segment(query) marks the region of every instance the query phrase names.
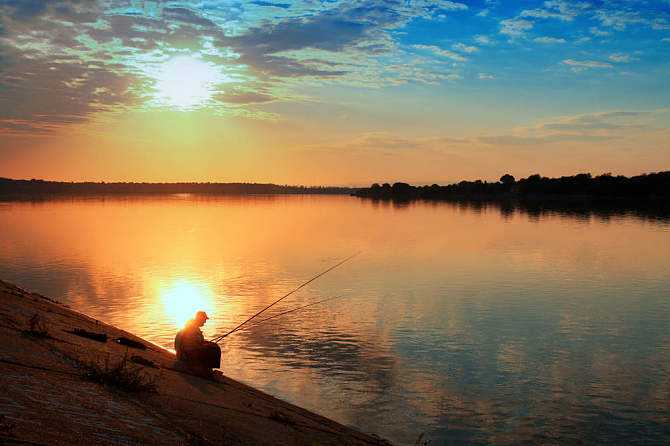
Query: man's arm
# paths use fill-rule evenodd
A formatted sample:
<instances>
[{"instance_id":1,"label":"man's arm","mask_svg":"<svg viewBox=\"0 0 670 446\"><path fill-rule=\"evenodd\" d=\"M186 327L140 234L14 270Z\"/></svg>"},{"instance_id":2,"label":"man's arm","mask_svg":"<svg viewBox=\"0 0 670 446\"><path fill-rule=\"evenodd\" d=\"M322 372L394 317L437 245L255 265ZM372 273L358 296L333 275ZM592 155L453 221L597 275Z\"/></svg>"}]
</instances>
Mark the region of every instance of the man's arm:
<instances>
[{"instance_id":1,"label":"man's arm","mask_svg":"<svg viewBox=\"0 0 670 446\"><path fill-rule=\"evenodd\" d=\"M204 346L204 337L201 331L197 329L193 330L189 330L184 332L182 336L182 349L186 350L190 350L198 348Z\"/></svg>"}]
</instances>

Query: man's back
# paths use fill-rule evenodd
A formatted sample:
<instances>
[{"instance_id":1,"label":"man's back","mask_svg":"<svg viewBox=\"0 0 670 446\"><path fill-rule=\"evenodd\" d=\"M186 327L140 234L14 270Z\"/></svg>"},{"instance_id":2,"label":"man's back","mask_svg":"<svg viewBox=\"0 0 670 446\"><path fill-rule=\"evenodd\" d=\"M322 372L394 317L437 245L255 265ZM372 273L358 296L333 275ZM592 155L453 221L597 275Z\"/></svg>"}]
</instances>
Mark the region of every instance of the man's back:
<instances>
[{"instance_id":1,"label":"man's back","mask_svg":"<svg viewBox=\"0 0 670 446\"><path fill-rule=\"evenodd\" d=\"M203 346L205 343L204 335L197 324L195 320L190 320L180 332L181 346L182 350L191 350L196 349Z\"/></svg>"},{"instance_id":2,"label":"man's back","mask_svg":"<svg viewBox=\"0 0 670 446\"><path fill-rule=\"evenodd\" d=\"M199 311L194 319L187 322L183 329L179 331L175 339L175 347L178 359L192 365L209 369L214 368L220 368L220 363L221 351L219 347L216 343L206 341L200 327L202 327L208 318L205 312Z\"/></svg>"}]
</instances>

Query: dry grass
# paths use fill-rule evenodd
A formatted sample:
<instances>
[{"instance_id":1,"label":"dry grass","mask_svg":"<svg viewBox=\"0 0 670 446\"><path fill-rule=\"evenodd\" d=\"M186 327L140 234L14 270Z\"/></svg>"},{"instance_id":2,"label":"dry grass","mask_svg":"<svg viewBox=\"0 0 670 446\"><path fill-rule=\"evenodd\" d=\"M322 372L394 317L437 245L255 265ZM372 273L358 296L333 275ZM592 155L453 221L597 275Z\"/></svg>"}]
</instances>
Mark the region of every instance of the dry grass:
<instances>
[{"instance_id":1,"label":"dry grass","mask_svg":"<svg viewBox=\"0 0 670 446\"><path fill-rule=\"evenodd\" d=\"M47 339L51 337L45 324L39 314L35 313L28 321L29 325L29 329L23 331L24 334L32 337L39 338L45 338Z\"/></svg>"},{"instance_id":2,"label":"dry grass","mask_svg":"<svg viewBox=\"0 0 670 446\"><path fill-rule=\"evenodd\" d=\"M146 373L143 368L130 363L126 354L118 363L111 365L108 356L105 360L103 364L97 362L84 364L82 376L87 380L101 384L108 387L131 393L156 392L158 388L156 378Z\"/></svg>"},{"instance_id":3,"label":"dry grass","mask_svg":"<svg viewBox=\"0 0 670 446\"><path fill-rule=\"evenodd\" d=\"M429 443L431 441L425 438L425 433L421 433L418 437L415 443L415 446L427 446Z\"/></svg>"}]
</instances>

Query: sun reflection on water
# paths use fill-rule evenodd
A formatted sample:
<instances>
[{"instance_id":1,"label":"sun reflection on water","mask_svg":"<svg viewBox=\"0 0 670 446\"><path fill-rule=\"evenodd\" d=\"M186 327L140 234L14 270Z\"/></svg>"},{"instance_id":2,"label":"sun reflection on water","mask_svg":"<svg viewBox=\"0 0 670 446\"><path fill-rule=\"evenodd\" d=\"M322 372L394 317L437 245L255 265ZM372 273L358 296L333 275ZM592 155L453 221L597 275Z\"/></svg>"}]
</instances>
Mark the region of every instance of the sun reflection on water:
<instances>
[{"instance_id":1,"label":"sun reflection on water","mask_svg":"<svg viewBox=\"0 0 670 446\"><path fill-rule=\"evenodd\" d=\"M205 283L199 283L185 279L179 279L168 286L168 287L160 289L159 294L165 314L176 326L180 328L200 310L206 311L210 318L214 315L214 294L210 287Z\"/></svg>"}]
</instances>

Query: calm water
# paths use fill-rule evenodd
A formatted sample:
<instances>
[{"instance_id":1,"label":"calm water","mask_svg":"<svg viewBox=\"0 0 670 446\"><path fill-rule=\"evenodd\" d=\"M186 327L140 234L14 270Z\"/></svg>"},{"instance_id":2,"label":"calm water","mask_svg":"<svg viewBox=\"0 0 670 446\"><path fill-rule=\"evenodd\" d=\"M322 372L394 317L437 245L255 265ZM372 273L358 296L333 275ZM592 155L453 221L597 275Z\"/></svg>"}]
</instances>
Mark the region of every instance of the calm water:
<instances>
[{"instance_id":1,"label":"calm water","mask_svg":"<svg viewBox=\"0 0 670 446\"><path fill-rule=\"evenodd\" d=\"M202 198L177 196L161 198L103 199L0 203L0 278L56 298L85 313L134 332L168 348L179 325L198 308L211 314L205 333L212 336L224 331L313 275L360 249L364 253L277 306L276 312L332 296L342 297L228 337L224 345L223 372L275 395L400 444L413 444L422 432L432 444L607 443L669 444L670 432L670 226L667 222L626 216L608 218L551 214L537 215L450 204L414 204L401 207L344 197Z\"/></svg>"}]
</instances>

